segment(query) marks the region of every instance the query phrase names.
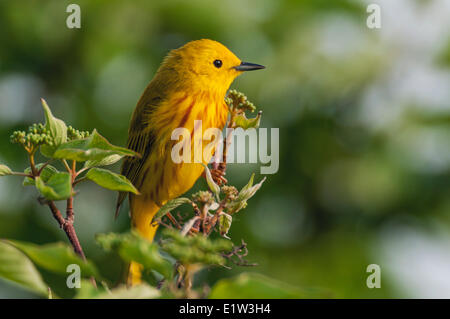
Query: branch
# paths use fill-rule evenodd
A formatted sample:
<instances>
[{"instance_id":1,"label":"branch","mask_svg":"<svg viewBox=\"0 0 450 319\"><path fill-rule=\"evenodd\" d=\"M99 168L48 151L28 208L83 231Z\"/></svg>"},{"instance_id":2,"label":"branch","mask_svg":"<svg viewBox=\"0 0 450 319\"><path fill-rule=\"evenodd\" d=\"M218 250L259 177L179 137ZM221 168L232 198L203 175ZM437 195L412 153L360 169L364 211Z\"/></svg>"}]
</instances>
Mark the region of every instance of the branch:
<instances>
[{"instance_id":1,"label":"branch","mask_svg":"<svg viewBox=\"0 0 450 319\"><path fill-rule=\"evenodd\" d=\"M63 226L63 230L65 231L68 238L72 245L75 252L76 253L86 262L86 258L83 251L80 243L76 234L76 232L73 226L73 222L67 221L66 221Z\"/></svg>"},{"instance_id":2,"label":"branch","mask_svg":"<svg viewBox=\"0 0 450 319\"><path fill-rule=\"evenodd\" d=\"M226 137L225 135L225 137L223 143L224 144L223 147L222 162L218 164L218 169L224 176L227 166L227 159L228 149L230 144L229 140L231 136L231 130ZM233 126L234 116L233 114L232 114L228 123L227 128L231 128Z\"/></svg>"},{"instance_id":3,"label":"branch","mask_svg":"<svg viewBox=\"0 0 450 319\"><path fill-rule=\"evenodd\" d=\"M250 263L243 257L246 257L248 253L247 244L246 244L243 239L240 246L234 246L231 252L222 254L223 257L228 259L232 261L235 265L239 266L243 266L252 267L259 265L256 263ZM233 260L232 256L236 256L238 259L238 261Z\"/></svg>"},{"instance_id":4,"label":"branch","mask_svg":"<svg viewBox=\"0 0 450 319\"><path fill-rule=\"evenodd\" d=\"M62 228L63 228L65 223L65 219L63 218L61 213L54 203L53 201L48 201L44 199L40 198L38 199L41 204L47 204L49 207L53 215L53 216L57 221L61 229Z\"/></svg>"},{"instance_id":5,"label":"branch","mask_svg":"<svg viewBox=\"0 0 450 319\"><path fill-rule=\"evenodd\" d=\"M47 160L49 161L45 162L39 170L38 173L39 176L45 168L47 166L48 166L51 161L52 160Z\"/></svg>"},{"instance_id":6,"label":"branch","mask_svg":"<svg viewBox=\"0 0 450 319\"><path fill-rule=\"evenodd\" d=\"M47 201L40 198L40 204L44 203L48 205L51 211L54 218L55 218L59 225L65 232L75 252L84 260L86 260L84 253L73 226L73 215L71 220L68 215L67 218L63 218L62 214L53 201ZM69 203L68 205L68 211L69 209ZM71 213L73 214L73 209ZM66 213L69 215L69 212Z\"/></svg>"},{"instance_id":7,"label":"branch","mask_svg":"<svg viewBox=\"0 0 450 319\"><path fill-rule=\"evenodd\" d=\"M59 225L65 232L73 248L74 252L80 256L83 260L87 260L85 256L73 225L74 220L73 203L73 199L72 195L67 201L66 214L66 218L65 219L53 201L46 200L42 198L38 199L40 203L48 205L51 211L54 218L55 218ZM34 161L34 157L32 153L29 156L31 170L34 178L38 176L40 172L37 170ZM75 175L73 173L76 167L75 168L76 163L73 162L72 170L68 167L67 162L64 160L65 165L71 173L72 179L72 184Z\"/></svg>"}]
</instances>

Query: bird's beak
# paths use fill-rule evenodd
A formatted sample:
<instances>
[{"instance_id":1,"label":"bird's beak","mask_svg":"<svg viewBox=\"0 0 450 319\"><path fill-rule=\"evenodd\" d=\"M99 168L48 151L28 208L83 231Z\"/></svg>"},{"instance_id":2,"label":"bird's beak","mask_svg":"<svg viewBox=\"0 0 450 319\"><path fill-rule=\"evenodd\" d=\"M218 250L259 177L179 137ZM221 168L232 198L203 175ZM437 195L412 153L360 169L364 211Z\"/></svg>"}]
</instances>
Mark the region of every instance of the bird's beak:
<instances>
[{"instance_id":1,"label":"bird's beak","mask_svg":"<svg viewBox=\"0 0 450 319\"><path fill-rule=\"evenodd\" d=\"M263 69L266 67L261 65L245 62L241 62L241 64L237 66L234 67L235 70L240 71L249 71L254 70Z\"/></svg>"}]
</instances>

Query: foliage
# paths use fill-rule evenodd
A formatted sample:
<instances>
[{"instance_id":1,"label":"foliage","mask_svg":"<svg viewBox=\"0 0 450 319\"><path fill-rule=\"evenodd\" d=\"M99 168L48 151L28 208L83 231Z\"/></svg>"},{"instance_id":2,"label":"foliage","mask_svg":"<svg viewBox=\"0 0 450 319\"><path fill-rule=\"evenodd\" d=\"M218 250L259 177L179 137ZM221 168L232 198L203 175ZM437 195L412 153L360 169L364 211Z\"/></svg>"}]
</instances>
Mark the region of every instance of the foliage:
<instances>
[{"instance_id":1,"label":"foliage","mask_svg":"<svg viewBox=\"0 0 450 319\"><path fill-rule=\"evenodd\" d=\"M316 298L325 297L328 295L324 291L311 289L309 290L304 290L259 274L251 273L243 273L233 278L219 280L213 288L208 298L215 299L288 299L311 298Z\"/></svg>"},{"instance_id":2,"label":"foliage","mask_svg":"<svg viewBox=\"0 0 450 319\"><path fill-rule=\"evenodd\" d=\"M28 132L22 131L15 131L11 136L11 142L21 145L27 153L30 163L30 167L26 168L23 173L12 172L10 168L5 165L0 166L1 175L14 175L25 176L24 185L35 185L44 199L52 201L68 199L74 195L72 187L87 178L107 189L138 193L133 185L124 177L102 168L97 167L110 165L126 156L138 156L135 152L111 144L95 130L91 133L77 130L65 124L62 120L55 118L46 102L42 98L42 103L46 120L45 124L34 124L28 128ZM35 163L35 154L39 148L42 154L50 159L44 163ZM66 168L68 172L61 172L48 163L58 161ZM77 162L86 162L85 166L77 171L76 166ZM68 166L68 161L72 161L72 168Z\"/></svg>"},{"instance_id":3,"label":"foliage","mask_svg":"<svg viewBox=\"0 0 450 319\"><path fill-rule=\"evenodd\" d=\"M85 180L91 180L102 187L111 190L138 193L135 187L125 177L103 168L97 167L109 165L125 156L139 156L132 151L111 144L95 130L91 133L78 130L65 124L63 120L54 117L46 101L41 100L45 116L45 124L40 123L31 125L27 131L14 131L10 138L11 142L20 145L26 152L30 166L22 172L15 172L5 165L0 165L0 176L13 175L24 177L23 186L35 186L39 194L38 202L49 207L52 214L66 234L72 246L73 250L59 243L40 246L22 242L12 241L2 244L5 251L5 261L2 276L20 284L25 285L41 293L47 289L42 289L41 280L29 261L16 251L17 248L38 266L49 271L64 274L68 264L79 264L84 276L101 279L94 265L86 259L73 225L74 219L73 200L76 193L75 186ZM66 217L64 218L54 202L66 200ZM49 159L45 162L36 164L36 154L39 150L43 156ZM20 265L17 270L9 268L16 259ZM82 168L77 168L78 162L86 162ZM23 269L28 269L30 274L25 277ZM66 172L60 170L56 167L58 163ZM7 255L11 255L12 259L8 259Z\"/></svg>"},{"instance_id":4,"label":"foliage","mask_svg":"<svg viewBox=\"0 0 450 319\"><path fill-rule=\"evenodd\" d=\"M89 261L84 261L77 255L74 252L70 247L62 243L54 243L42 245L37 245L29 243L12 240L8 240L7 243L23 252L35 265L41 268L55 273L64 275L67 274L67 265L74 264L80 265L81 275L88 278L91 276L101 279L101 277L95 265Z\"/></svg>"},{"instance_id":5,"label":"foliage","mask_svg":"<svg viewBox=\"0 0 450 319\"><path fill-rule=\"evenodd\" d=\"M40 274L33 264L30 259L19 250L4 240L0 240L0 277L19 285L24 288L34 292L41 296L47 294L47 287Z\"/></svg>"},{"instance_id":6,"label":"foliage","mask_svg":"<svg viewBox=\"0 0 450 319\"><path fill-rule=\"evenodd\" d=\"M98 234L95 239L104 252L116 254L125 265L133 261L142 265L145 275L143 284L132 288L121 285L111 289L93 262L85 258L73 227L73 199L76 185L88 179L106 189L138 194L138 190L126 178L107 169L98 167L113 164L125 156L140 156L134 152L111 144L94 129L91 133L68 126L61 120L54 117L46 102L42 100L46 120L45 124L33 124L27 131L17 131L12 134L11 141L22 146L28 154L30 166L20 173L14 172L4 165L0 166L1 175L16 175L24 177L23 186L35 186L39 193L39 201L48 206L66 233L72 245L72 250L66 244L58 243L39 245L12 240L0 242L3 261L0 276L29 289L43 296L57 297L52 288L52 282L43 282L38 269L61 275L67 275L67 265L78 264L83 278L81 289L76 293L75 298L189 298L208 297L208 292L193 288L194 275L199 271L208 267L226 267L229 263L251 266L244 258L248 252L245 242L236 247L228 236L234 215L246 207L249 199L258 191L265 179L254 185L254 173L247 184L239 191L224 179L226 163L212 169L205 165L205 177L209 189L192 194L190 198L182 197L173 199L160 208L153 221L166 227L159 242L149 242L134 232ZM240 290L243 297L247 293L267 297L301 297L297 290L283 284L250 275L219 282L212 290L210 297L221 297L229 284L232 290ZM258 126L261 113L254 119L247 119L245 111L254 111L255 107L242 93L232 90L226 99L231 113L228 127L241 127L245 129ZM187 220L173 217L172 212L183 204L192 207L192 216ZM66 216L64 220L52 201L67 200ZM39 150L49 161L35 164L35 154ZM57 161L68 171L64 173L57 168ZM85 162L81 168L77 169L78 162ZM17 268L11 267L15 263L19 264Z\"/></svg>"}]
</instances>

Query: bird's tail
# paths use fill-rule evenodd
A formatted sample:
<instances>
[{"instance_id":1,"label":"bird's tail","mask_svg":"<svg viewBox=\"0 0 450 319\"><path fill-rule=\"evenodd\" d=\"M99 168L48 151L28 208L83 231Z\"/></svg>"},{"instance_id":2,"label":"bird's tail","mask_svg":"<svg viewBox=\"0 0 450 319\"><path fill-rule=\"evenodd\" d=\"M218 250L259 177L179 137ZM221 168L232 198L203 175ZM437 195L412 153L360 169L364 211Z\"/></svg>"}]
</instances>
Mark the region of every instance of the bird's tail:
<instances>
[{"instance_id":1,"label":"bird's tail","mask_svg":"<svg viewBox=\"0 0 450 319\"><path fill-rule=\"evenodd\" d=\"M152 224L152 220L155 214L156 214L160 207L150 199L146 199L142 196L136 196L132 195L130 199L130 205L132 224L133 229L137 230L140 235L150 241L153 241L158 225L156 224ZM128 285L136 285L141 283L142 265L135 262L131 262L129 266L128 271L127 281Z\"/></svg>"}]
</instances>

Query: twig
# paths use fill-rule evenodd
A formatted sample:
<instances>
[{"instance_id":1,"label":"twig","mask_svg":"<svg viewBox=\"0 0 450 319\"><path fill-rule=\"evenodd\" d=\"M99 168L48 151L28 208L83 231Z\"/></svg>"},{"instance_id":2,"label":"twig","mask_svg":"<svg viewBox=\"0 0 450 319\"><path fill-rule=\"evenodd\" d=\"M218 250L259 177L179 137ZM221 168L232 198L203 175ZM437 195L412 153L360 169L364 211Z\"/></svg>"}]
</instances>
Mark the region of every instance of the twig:
<instances>
[{"instance_id":1,"label":"twig","mask_svg":"<svg viewBox=\"0 0 450 319\"><path fill-rule=\"evenodd\" d=\"M197 204L193 202L190 204L192 204L194 211L195 215L198 216L201 214L200 209L199 209Z\"/></svg>"},{"instance_id":2,"label":"twig","mask_svg":"<svg viewBox=\"0 0 450 319\"><path fill-rule=\"evenodd\" d=\"M225 207L226 199L223 199L220 204L212 218L211 218L209 222L209 226L207 231L207 235L209 236L213 230L219 219L219 217Z\"/></svg>"},{"instance_id":3,"label":"twig","mask_svg":"<svg viewBox=\"0 0 450 319\"><path fill-rule=\"evenodd\" d=\"M74 221L74 217L73 202L73 198L71 195L71 197L67 199L66 214L66 220L71 222L72 224Z\"/></svg>"},{"instance_id":4,"label":"twig","mask_svg":"<svg viewBox=\"0 0 450 319\"><path fill-rule=\"evenodd\" d=\"M26 177L33 178L35 177L33 175L21 172L12 172L11 174L13 175Z\"/></svg>"},{"instance_id":5,"label":"twig","mask_svg":"<svg viewBox=\"0 0 450 319\"><path fill-rule=\"evenodd\" d=\"M167 224L160 219L160 220L157 221L158 224L170 229L174 229L173 228L171 225Z\"/></svg>"},{"instance_id":6,"label":"twig","mask_svg":"<svg viewBox=\"0 0 450 319\"><path fill-rule=\"evenodd\" d=\"M232 132L231 129L227 136L225 136L224 140L223 144L224 142L222 161L218 166L218 170L222 172L222 175L225 175L225 173L227 166L227 159L228 149L231 143L229 141L231 137ZM231 128L234 126L234 122L235 118L236 115L234 111L230 111L231 115L230 114L230 119L227 125L227 128Z\"/></svg>"},{"instance_id":7,"label":"twig","mask_svg":"<svg viewBox=\"0 0 450 319\"><path fill-rule=\"evenodd\" d=\"M208 221L208 211L209 205L205 204L204 204L201 211L201 215L200 215L202 227L203 235L206 236L207 236L207 228L206 228Z\"/></svg>"},{"instance_id":8,"label":"twig","mask_svg":"<svg viewBox=\"0 0 450 319\"><path fill-rule=\"evenodd\" d=\"M64 158L62 161L66 169L70 174L71 170L71 169L68 164L66 160Z\"/></svg>"},{"instance_id":9,"label":"twig","mask_svg":"<svg viewBox=\"0 0 450 319\"><path fill-rule=\"evenodd\" d=\"M69 221L66 221L63 226L63 230L65 231L67 236L73 247L75 252L76 253L86 262L86 258L83 251L80 243L76 234L75 230L73 226L73 222Z\"/></svg>"},{"instance_id":10,"label":"twig","mask_svg":"<svg viewBox=\"0 0 450 319\"><path fill-rule=\"evenodd\" d=\"M38 172L35 166L34 155L35 154L31 153L29 155L30 166L33 176L39 176Z\"/></svg>"},{"instance_id":11,"label":"twig","mask_svg":"<svg viewBox=\"0 0 450 319\"><path fill-rule=\"evenodd\" d=\"M59 225L65 232L75 252L84 260L86 260L86 258L83 251L73 226L73 215L72 217L72 221L69 217L63 218L61 213L53 201L47 201L46 203L49 207L54 217L57 221Z\"/></svg>"},{"instance_id":12,"label":"twig","mask_svg":"<svg viewBox=\"0 0 450 319\"><path fill-rule=\"evenodd\" d=\"M80 178L74 181L72 185L73 186L74 186L83 181L87 180L87 178L85 177L81 177L83 178Z\"/></svg>"},{"instance_id":13,"label":"twig","mask_svg":"<svg viewBox=\"0 0 450 319\"><path fill-rule=\"evenodd\" d=\"M61 213L54 203L53 201L47 201L43 200L42 202L41 198L37 200L39 200L41 204L46 203L49 207L53 215L53 216L57 221L61 229L62 228L63 228L65 223L65 219L63 217Z\"/></svg>"},{"instance_id":14,"label":"twig","mask_svg":"<svg viewBox=\"0 0 450 319\"><path fill-rule=\"evenodd\" d=\"M222 254L223 257L228 259L232 261L234 264L238 266L253 267L259 265L256 263L250 263L246 260L244 259L248 254L247 244L246 244L243 239L240 246L234 246L231 252ZM232 256L236 256L238 259L238 261L233 260Z\"/></svg>"},{"instance_id":15,"label":"twig","mask_svg":"<svg viewBox=\"0 0 450 319\"><path fill-rule=\"evenodd\" d=\"M73 197L71 196L67 201L66 214L67 214L65 219L53 201L44 200L40 198L38 199L41 204L47 204L51 211L54 218L55 218L59 225L65 232L73 248L74 252L80 256L84 261L87 260L85 256L73 225L74 220L73 203ZM36 169L33 152L29 154L30 166L34 179L39 176L39 171ZM76 164L75 160L73 163L73 169L71 170L66 161L62 160L69 171L71 173L75 170ZM74 174L71 174L73 182Z\"/></svg>"},{"instance_id":16,"label":"twig","mask_svg":"<svg viewBox=\"0 0 450 319\"><path fill-rule=\"evenodd\" d=\"M52 160L47 160L49 161L45 162L39 170L38 173L39 176L45 168L47 166L48 166L51 161Z\"/></svg>"},{"instance_id":17,"label":"twig","mask_svg":"<svg viewBox=\"0 0 450 319\"><path fill-rule=\"evenodd\" d=\"M168 218L176 228L181 229L182 227L178 222L172 215L169 211L166 215Z\"/></svg>"}]
</instances>

